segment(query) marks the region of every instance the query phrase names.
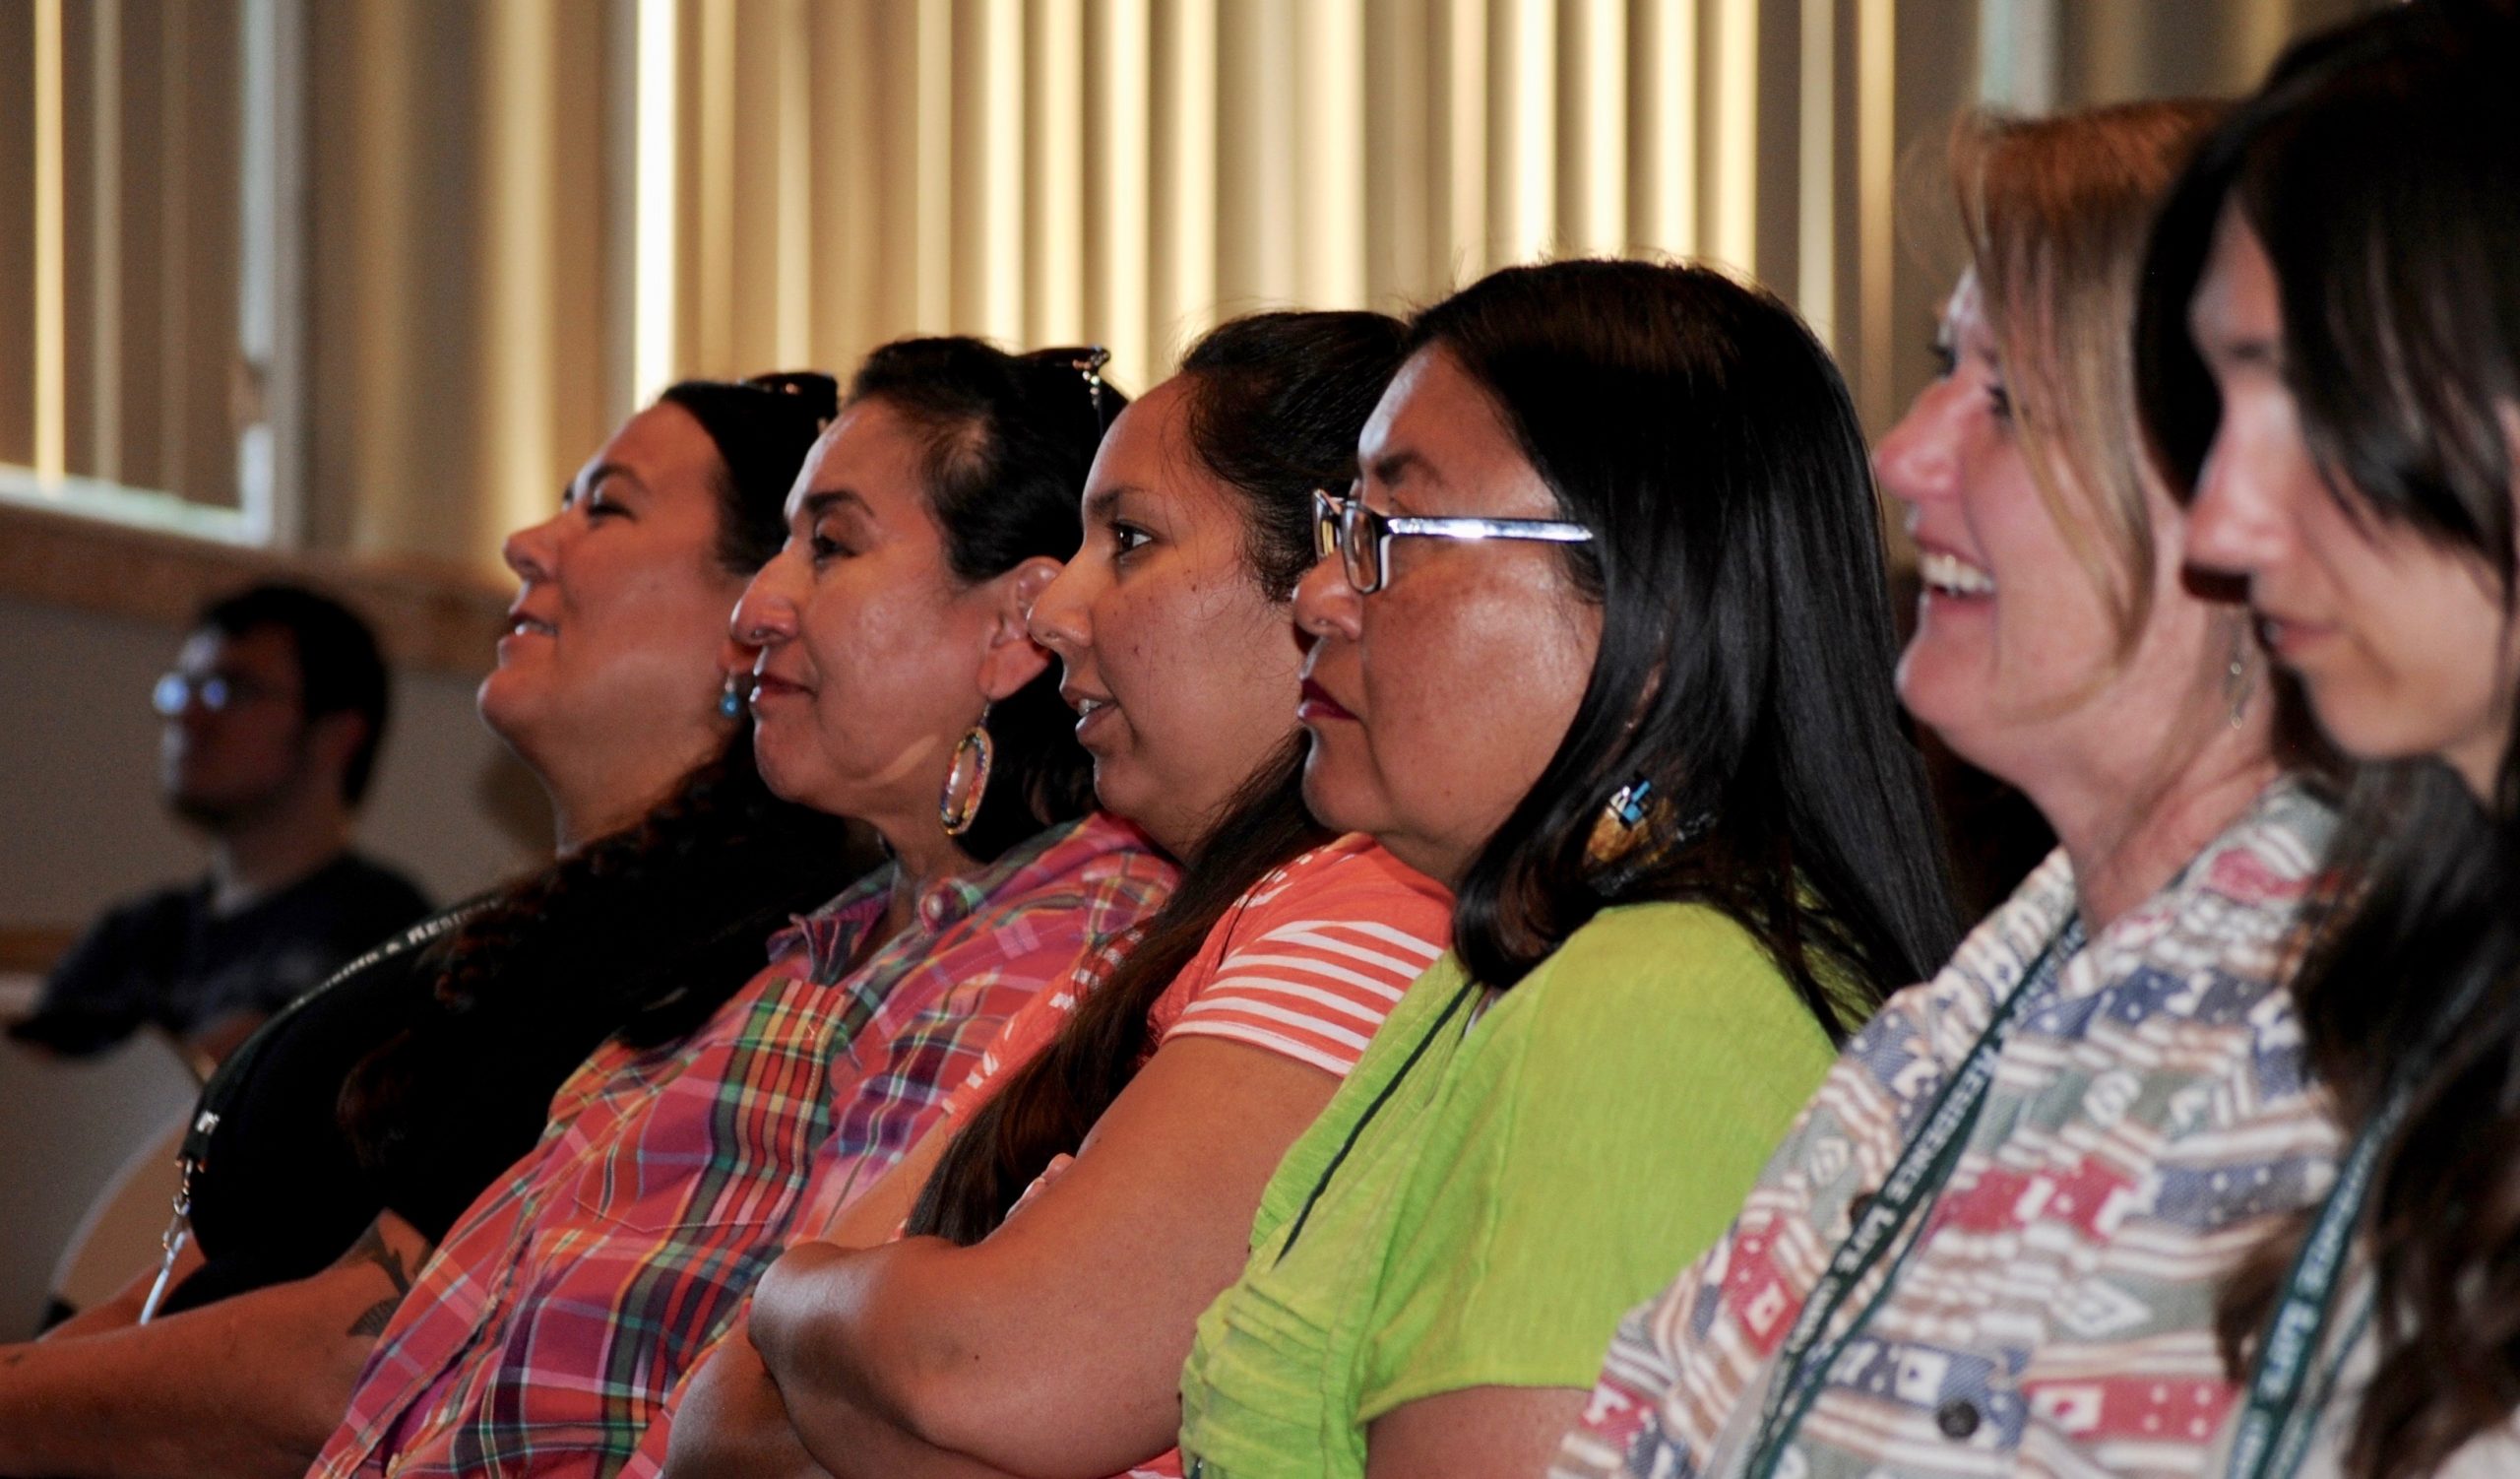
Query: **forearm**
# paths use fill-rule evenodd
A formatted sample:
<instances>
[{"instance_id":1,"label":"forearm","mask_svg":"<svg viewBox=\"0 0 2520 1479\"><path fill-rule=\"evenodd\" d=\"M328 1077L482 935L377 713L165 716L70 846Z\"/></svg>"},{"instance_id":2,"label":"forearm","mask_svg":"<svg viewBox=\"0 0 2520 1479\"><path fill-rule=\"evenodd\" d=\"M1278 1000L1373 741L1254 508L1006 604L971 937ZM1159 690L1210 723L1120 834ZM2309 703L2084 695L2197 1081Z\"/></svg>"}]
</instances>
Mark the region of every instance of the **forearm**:
<instances>
[{"instance_id":1,"label":"forearm","mask_svg":"<svg viewBox=\"0 0 2520 1479\"><path fill-rule=\"evenodd\" d=\"M862 1474L880 1474L889 1479L1005 1479L999 1471L923 1443L891 1423L853 1409L840 1398L823 1401L824 1428L841 1467L827 1470L803 1447L782 1395L750 1341L747 1327L739 1325L684 1385L674 1405L663 1479L844 1479Z\"/></svg>"},{"instance_id":2,"label":"forearm","mask_svg":"<svg viewBox=\"0 0 2520 1479\"><path fill-rule=\"evenodd\" d=\"M85 1337L135 1325L149 1294L158 1280L160 1268L156 1263L139 1273L112 1297L81 1311L44 1334L43 1340L54 1341ZM165 1274L170 1290L202 1265L196 1246L187 1241L172 1270Z\"/></svg>"},{"instance_id":3,"label":"forearm","mask_svg":"<svg viewBox=\"0 0 2520 1479\"><path fill-rule=\"evenodd\" d=\"M958 1367L953 1283L926 1275L959 1261L960 1250L933 1239L916 1239L866 1250L845 1251L829 1245L803 1245L774 1264L758 1288L751 1314L751 1338L807 1447L825 1465L866 1443L871 1425L925 1439L932 1438L937 1414L923 1409L938 1378Z\"/></svg>"},{"instance_id":4,"label":"forearm","mask_svg":"<svg viewBox=\"0 0 2520 1479\"><path fill-rule=\"evenodd\" d=\"M341 1419L365 1357L430 1250L427 1241L392 1213L385 1213L336 1265L310 1277L244 1294L140 1326L0 1351L0 1473L73 1479L159 1479L166 1474L290 1478L302 1474Z\"/></svg>"},{"instance_id":5,"label":"forearm","mask_svg":"<svg viewBox=\"0 0 2520 1479\"><path fill-rule=\"evenodd\" d=\"M0 1353L0 1473L78 1479L159 1479L168 1474L291 1478L302 1473L340 1419L374 1333L350 1333L394 1288L374 1265L332 1268L312 1278L244 1295L152 1322L88 1336L11 1347Z\"/></svg>"},{"instance_id":6,"label":"forearm","mask_svg":"<svg viewBox=\"0 0 2520 1479\"><path fill-rule=\"evenodd\" d=\"M1144 1321L1116 1296L1128 1332L1115 1341L1086 1318L1085 1304L1115 1293L1087 1259L1086 1287L1071 1286L1040 1263L984 1243L969 1249L920 1238L853 1254L811 1246L781 1262L757 1292L751 1333L795 1432L813 1460L839 1479L901 1475L1019 1475L1029 1479L1097 1479L1169 1447L1178 1418L1173 1385L1181 1355L1171 1351L1162 1382L1138 1382L1126 1347ZM1150 1404L1137 1388L1160 1386Z\"/></svg>"}]
</instances>

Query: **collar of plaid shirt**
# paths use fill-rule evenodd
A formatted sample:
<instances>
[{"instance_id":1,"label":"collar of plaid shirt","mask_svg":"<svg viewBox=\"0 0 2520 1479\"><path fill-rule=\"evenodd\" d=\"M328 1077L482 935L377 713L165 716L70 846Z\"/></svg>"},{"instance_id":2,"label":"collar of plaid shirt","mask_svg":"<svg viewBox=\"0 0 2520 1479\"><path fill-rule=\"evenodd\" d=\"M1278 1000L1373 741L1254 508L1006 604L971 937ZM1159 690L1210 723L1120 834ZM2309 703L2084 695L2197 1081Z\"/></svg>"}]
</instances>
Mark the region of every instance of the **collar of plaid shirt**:
<instances>
[{"instance_id":1,"label":"collar of plaid shirt","mask_svg":"<svg viewBox=\"0 0 2520 1479\"><path fill-rule=\"evenodd\" d=\"M893 871L885 868L779 935L777 959L683 1045L640 1055L608 1043L562 1089L541 1144L458 1221L385 1332L312 1476L331 1479L366 1472L423 1475L560 1469L603 1476L621 1465L689 1361L732 1317L762 1268L786 1246L804 1208L826 1206L899 1159L1013 1012L1099 941L1152 912L1168 892L1174 871L1134 829L1099 815L1027 844L976 875L928 890L911 927L850 968L891 890Z\"/></svg>"}]
</instances>

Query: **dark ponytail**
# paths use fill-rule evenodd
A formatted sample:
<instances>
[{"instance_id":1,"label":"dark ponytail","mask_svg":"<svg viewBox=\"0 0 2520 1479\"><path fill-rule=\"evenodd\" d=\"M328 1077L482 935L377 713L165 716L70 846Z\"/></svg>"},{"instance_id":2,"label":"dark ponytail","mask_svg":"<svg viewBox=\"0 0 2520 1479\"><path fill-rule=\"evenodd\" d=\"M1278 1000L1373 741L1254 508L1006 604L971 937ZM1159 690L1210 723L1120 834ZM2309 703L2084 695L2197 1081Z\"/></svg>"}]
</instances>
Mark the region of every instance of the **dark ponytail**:
<instances>
[{"instance_id":1,"label":"dark ponytail","mask_svg":"<svg viewBox=\"0 0 2520 1479\"><path fill-rule=\"evenodd\" d=\"M910 1231L970 1245L987 1236L1055 1155L1073 1152L1151 1053L1149 1012L1228 912L1268 872L1329 838L1302 805L1301 777L1306 741L1298 732L1244 785L1201 845L1175 890L1107 980L1089 992L1049 1045L1009 1078L957 1134L913 1208ZM1187 440L1198 462L1236 495L1245 530L1245 571L1273 600L1285 601L1313 559L1308 497L1314 486L1342 486L1353 473L1356 437L1400 361L1401 325L1378 313L1289 313L1257 314L1220 326L1185 355Z\"/></svg>"}]
</instances>

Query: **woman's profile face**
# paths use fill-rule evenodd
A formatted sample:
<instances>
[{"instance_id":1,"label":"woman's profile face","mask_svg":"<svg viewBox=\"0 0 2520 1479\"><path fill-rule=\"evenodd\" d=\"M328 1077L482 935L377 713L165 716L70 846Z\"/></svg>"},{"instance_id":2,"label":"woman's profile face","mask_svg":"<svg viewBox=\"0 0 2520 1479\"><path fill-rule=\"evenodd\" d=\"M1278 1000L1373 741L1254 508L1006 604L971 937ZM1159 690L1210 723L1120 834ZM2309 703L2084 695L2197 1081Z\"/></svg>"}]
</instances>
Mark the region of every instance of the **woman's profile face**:
<instances>
[{"instance_id":1,"label":"woman's profile face","mask_svg":"<svg viewBox=\"0 0 2520 1479\"><path fill-rule=\"evenodd\" d=\"M480 685L477 702L486 722L539 770L562 747L615 748L626 734L662 740L670 732L715 733L725 618L744 583L720 563L717 481L725 476L714 443L696 419L676 405L658 404L629 419L575 477L555 516L508 537L502 555L521 580L508 630L497 643L497 666Z\"/></svg>"},{"instance_id":2,"label":"woman's profile face","mask_svg":"<svg viewBox=\"0 0 2520 1479\"><path fill-rule=\"evenodd\" d=\"M1301 650L1287 602L1260 588L1249 566L1238 495L1198 463L1187 439L1188 380L1175 377L1134 402L1114 422L1096 457L1083 501L1083 547L1032 606L1031 632L1063 661L1062 696L1079 714L1076 736L1094 759L1096 791L1103 807L1137 823L1175 857L1193 853L1234 793L1294 731Z\"/></svg>"},{"instance_id":3,"label":"woman's profile face","mask_svg":"<svg viewBox=\"0 0 2520 1479\"><path fill-rule=\"evenodd\" d=\"M2174 729L2207 661L2207 611L2176 584L2176 510L2163 493L2147 492L2153 527L2162 536L2150 615L2133 653L2123 655L2110 601L2041 494L2019 427L1975 272L1963 278L1946 305L1940 332L1944 367L1875 449L1875 467L1884 490L1907 506L1907 528L1917 547L1921 590L1915 632L1900 661L1897 683L1905 706L1970 761L2038 795L2042 776L2082 756L2125 751L2130 715L2139 715L2146 741ZM2093 549L2109 548L2096 528L2086 536Z\"/></svg>"},{"instance_id":4,"label":"woman's profile face","mask_svg":"<svg viewBox=\"0 0 2520 1479\"><path fill-rule=\"evenodd\" d=\"M730 629L738 642L761 649L754 666L755 754L766 783L781 797L830 813L866 820L893 839L938 828L937 808L954 746L993 699L1014 692L1048 661L1017 628L1008 642L1001 586L1018 572L967 586L953 575L941 532L928 509L920 474L922 442L888 403L865 399L849 406L810 450L787 504L788 538L744 591Z\"/></svg>"},{"instance_id":5,"label":"woman's profile face","mask_svg":"<svg viewBox=\"0 0 2520 1479\"><path fill-rule=\"evenodd\" d=\"M2187 557L2197 566L2243 577L2268 650L2301 678L2322 726L2342 749L2364 759L2439 756L2457 769L2480 800L2490 800L2510 729L2519 671L2494 575L2482 558L2435 544L2366 509L2353 510L2332 490L2305 443L2297 403L2285 379L2284 336L2277 277L2259 238L2237 212L2227 208L2189 314L2192 337L2219 389L2223 411L2189 515ZM2506 438L2520 432L2520 417L2505 411Z\"/></svg>"},{"instance_id":6,"label":"woman's profile face","mask_svg":"<svg viewBox=\"0 0 2520 1479\"><path fill-rule=\"evenodd\" d=\"M1593 669L1602 631L1602 612L1576 589L1561 550L1524 541L1460 542L1421 538L1393 540L1381 590L1360 596L1335 558L1318 562L1297 587L1295 614L1314 642L1304 665L1300 717L1311 738L1303 791L1314 815L1335 829L1368 831L1411 867L1451 884L1535 783L1564 738ZM1383 514L1545 519L1563 517L1550 490L1521 451L1489 395L1438 347L1415 354L1389 387L1360 436L1358 497Z\"/></svg>"}]
</instances>

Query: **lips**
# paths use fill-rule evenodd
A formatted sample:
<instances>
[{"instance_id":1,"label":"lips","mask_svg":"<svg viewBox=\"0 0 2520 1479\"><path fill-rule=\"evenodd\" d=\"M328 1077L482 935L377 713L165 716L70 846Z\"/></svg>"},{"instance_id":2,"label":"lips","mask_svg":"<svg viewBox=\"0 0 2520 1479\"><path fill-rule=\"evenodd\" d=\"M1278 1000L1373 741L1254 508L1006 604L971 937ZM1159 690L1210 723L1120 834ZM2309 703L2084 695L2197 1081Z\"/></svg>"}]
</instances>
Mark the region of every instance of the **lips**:
<instances>
[{"instance_id":1,"label":"lips","mask_svg":"<svg viewBox=\"0 0 2520 1479\"><path fill-rule=\"evenodd\" d=\"M757 712L763 704L804 695L809 691L800 683L766 671L757 671L753 677L751 703Z\"/></svg>"},{"instance_id":2,"label":"lips","mask_svg":"<svg viewBox=\"0 0 2520 1479\"><path fill-rule=\"evenodd\" d=\"M2304 652L2334 631L2329 625L2259 610L2257 623L2261 640L2275 658L2288 664L2295 664Z\"/></svg>"},{"instance_id":3,"label":"lips","mask_svg":"<svg viewBox=\"0 0 2520 1479\"><path fill-rule=\"evenodd\" d=\"M1296 713L1299 722L1354 721L1356 716L1334 697L1314 679L1307 677L1301 682L1300 699Z\"/></svg>"},{"instance_id":4,"label":"lips","mask_svg":"<svg viewBox=\"0 0 2520 1479\"><path fill-rule=\"evenodd\" d=\"M1982 566L1947 549L1921 547L1918 558L1919 577L1925 590L1934 596L1967 600L1984 599L1995 594L1996 587L1992 575Z\"/></svg>"},{"instance_id":5,"label":"lips","mask_svg":"<svg viewBox=\"0 0 2520 1479\"><path fill-rule=\"evenodd\" d=\"M1075 734L1081 743L1090 742L1089 737L1108 724L1111 716L1117 712L1117 706L1108 695L1091 692L1069 684L1062 684L1059 696L1078 716L1075 726Z\"/></svg>"},{"instance_id":6,"label":"lips","mask_svg":"<svg viewBox=\"0 0 2520 1479\"><path fill-rule=\"evenodd\" d=\"M495 646L503 658L512 650L512 644L528 638L548 638L556 635L556 626L550 621L531 615L520 610L512 610L508 614L508 623L501 633Z\"/></svg>"}]
</instances>

